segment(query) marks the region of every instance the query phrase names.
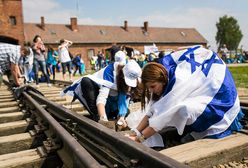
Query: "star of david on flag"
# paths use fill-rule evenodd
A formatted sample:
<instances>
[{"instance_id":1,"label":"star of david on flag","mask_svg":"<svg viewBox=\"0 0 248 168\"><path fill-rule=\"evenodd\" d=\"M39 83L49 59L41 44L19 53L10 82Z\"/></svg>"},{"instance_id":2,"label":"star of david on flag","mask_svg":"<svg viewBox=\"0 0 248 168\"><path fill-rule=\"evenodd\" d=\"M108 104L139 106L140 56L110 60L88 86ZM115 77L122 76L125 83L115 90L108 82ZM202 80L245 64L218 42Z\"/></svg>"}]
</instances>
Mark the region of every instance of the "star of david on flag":
<instances>
[{"instance_id":1,"label":"star of david on flag","mask_svg":"<svg viewBox=\"0 0 248 168\"><path fill-rule=\"evenodd\" d=\"M197 46L193 48L190 48L184 53L182 55L179 59L179 61L184 61L184 60L188 62L189 64L190 62L191 68L191 73L194 73L196 69L196 67L200 67L201 66L202 71L205 75L206 76L207 76L209 71L211 68L212 64L216 63L219 64L223 64L221 60L219 59L221 58L218 58L217 54L213 52L213 55L208 59L203 61L205 62L201 63L200 63L196 61L195 62L195 58L194 51L198 49L199 48L201 47L199 46Z\"/></svg>"},{"instance_id":2,"label":"star of david on flag","mask_svg":"<svg viewBox=\"0 0 248 168\"><path fill-rule=\"evenodd\" d=\"M149 124L154 130L158 131L169 126L175 127L181 136L186 128L191 131L191 135L196 139L207 137L221 138L230 134L233 128L238 130L242 128L236 120L240 117L242 117L238 95L233 78L225 63L218 57L216 53L200 46L196 46L188 49L175 52L168 55L158 61L168 70L169 82L161 99L153 104L148 111L147 115L150 116L149 120Z\"/></svg>"}]
</instances>

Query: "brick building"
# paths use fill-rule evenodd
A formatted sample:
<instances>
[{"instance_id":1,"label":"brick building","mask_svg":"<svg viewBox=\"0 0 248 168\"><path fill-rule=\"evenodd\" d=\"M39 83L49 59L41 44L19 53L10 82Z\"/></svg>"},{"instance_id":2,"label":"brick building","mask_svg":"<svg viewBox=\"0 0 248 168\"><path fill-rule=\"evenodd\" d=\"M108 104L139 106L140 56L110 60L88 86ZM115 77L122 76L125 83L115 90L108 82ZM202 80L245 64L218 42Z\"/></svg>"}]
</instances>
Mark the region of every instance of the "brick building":
<instances>
[{"instance_id":1,"label":"brick building","mask_svg":"<svg viewBox=\"0 0 248 168\"><path fill-rule=\"evenodd\" d=\"M24 37L24 25L23 20L22 5L22 1L20 0L0 0L0 42L6 42L15 44L19 44L23 45L25 40Z\"/></svg>"},{"instance_id":2,"label":"brick building","mask_svg":"<svg viewBox=\"0 0 248 168\"><path fill-rule=\"evenodd\" d=\"M70 18L70 25L60 24L45 24L45 17L41 17L40 23L23 23L21 0L0 0L0 10L3 10L0 15L0 25L5 27L0 30L0 37L11 38L17 40L21 45L25 42L32 42L34 36L38 34L43 38L45 44L49 44L56 48L58 47L59 40L63 38L72 41L74 43L70 48L71 53L74 54L80 53L83 57L84 61L86 64L86 68L90 68L89 61L92 55L96 55L98 51L102 51L103 53L114 44L127 46L143 52L144 50L144 46L156 44L159 50L170 49L175 49L179 47L200 44L206 46L208 41L194 28L175 28L153 27L149 27L149 23L145 22L140 27L128 26L128 21L124 21L123 25L119 26L82 25L77 25L77 18ZM12 25L12 18L16 17L16 25Z\"/></svg>"}]
</instances>

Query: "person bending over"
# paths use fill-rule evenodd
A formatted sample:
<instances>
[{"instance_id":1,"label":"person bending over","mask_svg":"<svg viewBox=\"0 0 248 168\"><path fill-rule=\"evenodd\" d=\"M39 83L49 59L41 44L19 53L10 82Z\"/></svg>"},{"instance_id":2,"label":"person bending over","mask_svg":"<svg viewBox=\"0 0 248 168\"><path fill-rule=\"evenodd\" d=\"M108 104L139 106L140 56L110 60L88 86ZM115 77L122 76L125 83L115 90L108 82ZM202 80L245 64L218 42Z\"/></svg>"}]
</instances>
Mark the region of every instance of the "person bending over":
<instances>
[{"instance_id":1,"label":"person bending over","mask_svg":"<svg viewBox=\"0 0 248 168\"><path fill-rule=\"evenodd\" d=\"M128 111L128 98L129 92L131 87L136 87L137 85L138 79L141 75L141 69L136 61L132 60L125 65L119 62L115 62L110 64L106 67L97 72L92 75L85 76L79 80L74 82L71 86L67 87L62 93L62 95L67 94L72 95L81 102L84 106L89 112L93 120L98 121L107 121L110 119L115 119L119 118L118 123L123 126L127 125L124 119Z\"/></svg>"},{"instance_id":2,"label":"person bending over","mask_svg":"<svg viewBox=\"0 0 248 168\"><path fill-rule=\"evenodd\" d=\"M203 138L221 138L229 135L234 131L239 131L242 127L239 121L243 116L237 92L233 78L225 63L212 51L199 46L195 46L184 50L174 52L159 59L157 63L153 62L146 65L143 69L141 78L143 86L142 105L142 109L145 109L146 114L140 122L138 126L127 136L132 139L142 143L150 147L163 147L164 145L158 132L165 128L172 127L176 128L178 134L181 135L181 142L184 143Z\"/></svg>"}]
</instances>

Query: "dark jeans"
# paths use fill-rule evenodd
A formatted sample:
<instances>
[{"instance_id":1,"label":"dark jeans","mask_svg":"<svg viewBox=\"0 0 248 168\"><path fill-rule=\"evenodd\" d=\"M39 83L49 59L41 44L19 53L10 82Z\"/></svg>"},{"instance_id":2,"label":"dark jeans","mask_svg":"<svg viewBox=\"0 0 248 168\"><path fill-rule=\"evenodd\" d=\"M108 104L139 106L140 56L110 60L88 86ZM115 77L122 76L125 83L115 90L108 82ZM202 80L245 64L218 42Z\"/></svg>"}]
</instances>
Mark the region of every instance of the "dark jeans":
<instances>
[{"instance_id":1,"label":"dark jeans","mask_svg":"<svg viewBox=\"0 0 248 168\"><path fill-rule=\"evenodd\" d=\"M51 72L53 76L53 80L55 80L55 70L57 65L54 65L48 64L48 68L50 72L49 76L50 74L51 76Z\"/></svg>"},{"instance_id":2,"label":"dark jeans","mask_svg":"<svg viewBox=\"0 0 248 168\"><path fill-rule=\"evenodd\" d=\"M76 68L73 74L73 76L75 76L77 71L78 70L79 70L79 74L82 75L81 66L77 65L75 65L75 69Z\"/></svg>"},{"instance_id":3,"label":"dark jeans","mask_svg":"<svg viewBox=\"0 0 248 168\"><path fill-rule=\"evenodd\" d=\"M40 67L43 74L46 79L47 83L50 83L50 79L47 72L46 63L47 62L43 61L34 60L34 64L35 76L36 84L39 84L39 76L38 78L39 67Z\"/></svg>"},{"instance_id":4,"label":"dark jeans","mask_svg":"<svg viewBox=\"0 0 248 168\"><path fill-rule=\"evenodd\" d=\"M102 63L102 59L98 59L97 61L98 65L98 70L102 69L103 67Z\"/></svg>"},{"instance_id":5,"label":"dark jeans","mask_svg":"<svg viewBox=\"0 0 248 168\"><path fill-rule=\"evenodd\" d=\"M61 63L62 65L62 73L65 74L66 72L66 66L70 75L71 74L72 62L70 61Z\"/></svg>"},{"instance_id":6,"label":"dark jeans","mask_svg":"<svg viewBox=\"0 0 248 168\"><path fill-rule=\"evenodd\" d=\"M98 109L97 111L96 100L99 93L99 88L98 84L97 84L93 81L87 77L83 77L81 81L81 88L83 96L86 99L84 100L86 101L82 102L85 107L89 112L93 120L97 121L99 120Z\"/></svg>"}]
</instances>

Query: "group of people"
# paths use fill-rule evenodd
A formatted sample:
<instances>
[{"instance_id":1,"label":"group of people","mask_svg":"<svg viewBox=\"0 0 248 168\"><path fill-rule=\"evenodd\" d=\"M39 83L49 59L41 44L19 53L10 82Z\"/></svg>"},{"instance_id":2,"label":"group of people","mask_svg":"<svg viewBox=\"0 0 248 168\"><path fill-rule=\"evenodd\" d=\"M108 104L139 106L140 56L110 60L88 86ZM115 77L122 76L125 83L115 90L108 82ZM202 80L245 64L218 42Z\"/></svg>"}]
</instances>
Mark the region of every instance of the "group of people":
<instances>
[{"instance_id":1,"label":"group of people","mask_svg":"<svg viewBox=\"0 0 248 168\"><path fill-rule=\"evenodd\" d=\"M68 94L79 100L82 104L90 113L90 118L100 123L115 119L119 125L128 126L126 120L128 113L129 102L132 90L138 88L142 90L141 104L143 116L140 120L138 126L131 129L131 133L126 136L131 139L144 144L150 147L162 147L166 146L160 134L161 130L171 127L176 129L182 143L203 138L221 138L229 135L234 131L239 131L242 127L239 121L244 115L241 110L238 96L234 81L225 63L220 59L216 53L201 46L195 46L183 50L175 51L168 54L162 52L156 61L149 62L141 69L138 63L134 59L127 60L125 52L119 51L115 53L115 61L91 75L84 76L62 91L62 95Z\"/></svg>"},{"instance_id":2,"label":"group of people","mask_svg":"<svg viewBox=\"0 0 248 168\"><path fill-rule=\"evenodd\" d=\"M247 51L242 51L242 48L240 52L236 52L236 53L229 51L226 45L227 44L223 44L223 46L221 47L219 51L220 55L224 62L228 64L235 63L244 63L248 61L248 55Z\"/></svg>"},{"instance_id":3,"label":"group of people","mask_svg":"<svg viewBox=\"0 0 248 168\"><path fill-rule=\"evenodd\" d=\"M96 70L96 71L101 69L108 65L110 61L108 57L109 56L104 56L103 52L99 51L98 50L98 54L96 56L92 56L90 60L90 63L92 67L92 70Z\"/></svg>"},{"instance_id":4,"label":"group of people","mask_svg":"<svg viewBox=\"0 0 248 168\"><path fill-rule=\"evenodd\" d=\"M239 131L242 127L239 121L244 115L241 110L239 99L233 78L222 58L221 60L216 53L200 46L195 46L186 49L172 52L168 54L162 52L156 61L148 62L142 69L136 61L132 59L127 60L126 55L122 50L115 53L114 61L93 74L85 76L75 82L70 86L63 90L62 94L69 94L80 101L90 114L90 118L98 122L107 122L113 119L117 120L117 124L124 126L128 126L126 120L128 113L128 108L132 90L138 88L142 90L141 104L141 108L144 115L140 120L138 126L132 128L132 132L127 135L130 139L140 142L150 147L164 147L164 142L160 134L161 130L170 127L175 128L182 143L203 138L221 138L229 135L234 131ZM45 58L45 48L41 38L38 36L34 38L34 43L31 48L2 43L0 45L0 81L5 73L17 88L21 84L20 79L22 75L18 66L20 58L27 58L32 51L34 56L33 62L36 78L37 85L38 65L47 79L47 83L50 84L50 80L47 74ZM58 49L64 75L66 67L70 70L71 63L68 48L73 42L62 40ZM52 48L48 47L49 58L54 57L57 55ZM55 65L52 61L48 61L51 65Z\"/></svg>"},{"instance_id":5,"label":"group of people","mask_svg":"<svg viewBox=\"0 0 248 168\"><path fill-rule=\"evenodd\" d=\"M53 80L55 80L56 70L60 71L61 66L62 68L63 79L66 80L66 73L68 70L69 76L69 80L72 81L72 76L77 74L78 70L81 77L85 71L84 62L80 54L73 56L69 51L69 47L73 44L70 40L61 39L58 48L54 49L51 45L45 46L41 36L37 35L33 38L33 44L28 43L24 46L15 45L11 44L4 43L0 43L1 61L0 65L1 67L0 72L2 75L7 74L11 82L12 80L15 86L20 86L21 81L25 83L30 83L34 81L36 83L36 87L39 87L39 83L46 81L48 86L51 86L50 77L51 75ZM39 71L43 72L41 76L39 76ZM74 67L74 72L72 72L73 66ZM25 80L20 80L22 78Z\"/></svg>"},{"instance_id":6,"label":"group of people","mask_svg":"<svg viewBox=\"0 0 248 168\"><path fill-rule=\"evenodd\" d=\"M159 52L146 54L142 53L137 50L130 51L130 53L127 52L125 46L121 45L122 46L118 46L116 45L115 51L111 51L107 49L107 52L104 54L102 51L98 51L97 55L93 55L90 59L91 69L97 71L103 68L109 64L110 63L114 61L114 58L113 53L115 53L119 50L123 51L126 55L126 59L132 59L136 61L142 69L143 67L143 66L149 62L156 60L159 56L158 57Z\"/></svg>"},{"instance_id":7,"label":"group of people","mask_svg":"<svg viewBox=\"0 0 248 168\"><path fill-rule=\"evenodd\" d=\"M55 80L56 70L60 72L60 67L62 67L62 72L64 81L66 78L66 73L68 70L69 76L69 80L72 81L72 76L77 74L77 70L82 77L84 72L82 67L82 63L84 65L83 59L82 59L80 54L74 55L73 57L69 51L69 47L73 44L71 41L63 39L60 40L60 43L57 49L54 49L51 45L45 46L41 36L37 35L33 38L33 44L28 43L25 47L21 47L16 45L6 44L2 43L1 46L7 49L2 49L1 52L5 52L6 58L11 52L14 58L18 61L17 65L19 68L18 76L24 77L24 81L28 83L35 81L37 87L39 87L40 81L46 81L48 86L51 86L50 81L50 76L52 76L52 79ZM22 57L19 56L21 51L22 50L18 48L22 48L26 50L25 55ZM40 78L39 74L40 70L42 72L42 76ZM76 71L72 72L73 65ZM16 85L19 85L19 82L15 82ZM17 47L19 51L15 51Z\"/></svg>"}]
</instances>

